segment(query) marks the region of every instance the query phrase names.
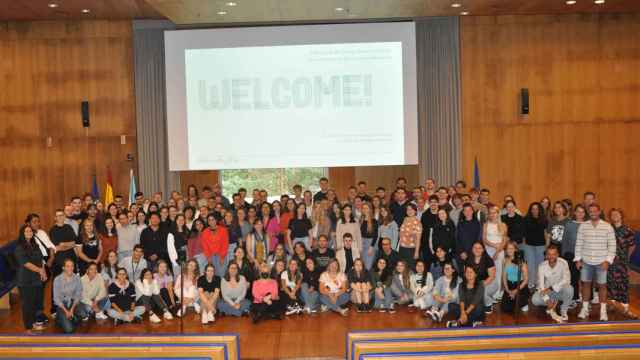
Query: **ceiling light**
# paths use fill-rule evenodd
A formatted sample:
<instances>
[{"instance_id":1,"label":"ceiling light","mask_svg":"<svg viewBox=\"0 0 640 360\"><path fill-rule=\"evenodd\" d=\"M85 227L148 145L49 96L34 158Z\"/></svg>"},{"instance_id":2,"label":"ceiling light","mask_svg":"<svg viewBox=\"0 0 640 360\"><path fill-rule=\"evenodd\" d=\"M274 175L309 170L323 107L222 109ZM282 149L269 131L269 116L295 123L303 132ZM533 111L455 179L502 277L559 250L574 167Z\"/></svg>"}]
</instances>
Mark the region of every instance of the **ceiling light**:
<instances>
[{"instance_id":1,"label":"ceiling light","mask_svg":"<svg viewBox=\"0 0 640 360\"><path fill-rule=\"evenodd\" d=\"M572 5L576 4L576 0L567 0L566 3L568 5Z\"/></svg>"},{"instance_id":2,"label":"ceiling light","mask_svg":"<svg viewBox=\"0 0 640 360\"><path fill-rule=\"evenodd\" d=\"M344 8L340 7L336 7L335 10L336 12L340 12L344 11Z\"/></svg>"},{"instance_id":3,"label":"ceiling light","mask_svg":"<svg viewBox=\"0 0 640 360\"><path fill-rule=\"evenodd\" d=\"M49 2L48 7L53 8L57 8L59 5L56 3L50 3Z\"/></svg>"},{"instance_id":4,"label":"ceiling light","mask_svg":"<svg viewBox=\"0 0 640 360\"><path fill-rule=\"evenodd\" d=\"M237 5L237 3L235 2L227 2L226 5L230 7L233 7Z\"/></svg>"},{"instance_id":5,"label":"ceiling light","mask_svg":"<svg viewBox=\"0 0 640 360\"><path fill-rule=\"evenodd\" d=\"M82 13L87 14L91 12L91 10L89 9L82 9L81 11Z\"/></svg>"},{"instance_id":6,"label":"ceiling light","mask_svg":"<svg viewBox=\"0 0 640 360\"><path fill-rule=\"evenodd\" d=\"M220 15L225 15L228 13L225 11L218 11L217 14Z\"/></svg>"},{"instance_id":7,"label":"ceiling light","mask_svg":"<svg viewBox=\"0 0 640 360\"><path fill-rule=\"evenodd\" d=\"M604 4L605 2L605 0L595 0L594 3L600 5Z\"/></svg>"},{"instance_id":8,"label":"ceiling light","mask_svg":"<svg viewBox=\"0 0 640 360\"><path fill-rule=\"evenodd\" d=\"M459 3L453 3L452 2L451 7L456 8L462 7L461 6L461 4Z\"/></svg>"},{"instance_id":9,"label":"ceiling light","mask_svg":"<svg viewBox=\"0 0 640 360\"><path fill-rule=\"evenodd\" d=\"M469 12L467 11L463 11L459 14L463 16L469 15Z\"/></svg>"}]
</instances>

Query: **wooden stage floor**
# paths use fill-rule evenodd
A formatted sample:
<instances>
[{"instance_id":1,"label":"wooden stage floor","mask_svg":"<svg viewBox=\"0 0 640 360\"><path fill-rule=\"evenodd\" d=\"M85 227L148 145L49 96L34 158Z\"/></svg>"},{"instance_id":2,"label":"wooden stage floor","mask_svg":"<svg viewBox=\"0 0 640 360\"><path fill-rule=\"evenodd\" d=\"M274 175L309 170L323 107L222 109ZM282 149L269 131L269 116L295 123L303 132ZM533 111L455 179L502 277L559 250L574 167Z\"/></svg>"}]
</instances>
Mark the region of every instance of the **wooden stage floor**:
<instances>
[{"instance_id":1,"label":"wooden stage floor","mask_svg":"<svg viewBox=\"0 0 640 360\"><path fill-rule=\"evenodd\" d=\"M97 323L92 320L80 326L77 333L82 334L99 334L204 333L239 333L241 347L240 352L242 359L344 358L345 354L345 336L349 330L362 330L404 328L430 328L443 327L443 324L435 324L417 311L412 312L403 307L396 314L380 313L376 312L363 314L352 311L345 318L333 313L325 313L313 315L295 315L279 321L275 320L266 321L253 325L248 317L240 318L225 317L217 318L215 324L204 326L200 324L198 315L191 313L187 314L182 322L178 319L157 324L151 324L147 321L140 325L122 325L114 327L112 321L108 320ZM488 316L486 324L491 326L548 323L552 322L542 310L532 308L529 312L514 319L511 315L501 314L499 310ZM14 303L12 311L0 311L0 333L19 333L23 331L19 305ZM632 284L632 309L636 314L640 314L640 286ZM626 320L624 316L612 310L610 305L609 317L611 321ZM576 309L570 313L570 322L578 322ZM591 321L597 321L598 312L597 307L592 310ZM51 324L46 333L61 332Z\"/></svg>"}]
</instances>

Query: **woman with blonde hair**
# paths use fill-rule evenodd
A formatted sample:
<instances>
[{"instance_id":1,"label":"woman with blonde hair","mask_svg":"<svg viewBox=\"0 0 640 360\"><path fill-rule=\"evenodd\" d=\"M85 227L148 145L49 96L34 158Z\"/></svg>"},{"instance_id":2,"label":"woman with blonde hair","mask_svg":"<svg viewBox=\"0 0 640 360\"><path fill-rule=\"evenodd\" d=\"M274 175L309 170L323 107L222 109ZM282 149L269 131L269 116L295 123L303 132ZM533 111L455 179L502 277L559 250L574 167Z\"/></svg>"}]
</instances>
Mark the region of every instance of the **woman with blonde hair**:
<instances>
[{"instance_id":1,"label":"woman with blonde hair","mask_svg":"<svg viewBox=\"0 0 640 360\"><path fill-rule=\"evenodd\" d=\"M493 260L496 266L496 279L499 279L498 284L498 289L493 300L500 301L503 293L501 288L502 282L502 274L504 258L504 250L507 244L508 240L507 234L508 230L506 224L502 223L500 213L500 209L496 206L491 206L488 210L487 222L483 225L483 242L486 252Z\"/></svg>"}]
</instances>

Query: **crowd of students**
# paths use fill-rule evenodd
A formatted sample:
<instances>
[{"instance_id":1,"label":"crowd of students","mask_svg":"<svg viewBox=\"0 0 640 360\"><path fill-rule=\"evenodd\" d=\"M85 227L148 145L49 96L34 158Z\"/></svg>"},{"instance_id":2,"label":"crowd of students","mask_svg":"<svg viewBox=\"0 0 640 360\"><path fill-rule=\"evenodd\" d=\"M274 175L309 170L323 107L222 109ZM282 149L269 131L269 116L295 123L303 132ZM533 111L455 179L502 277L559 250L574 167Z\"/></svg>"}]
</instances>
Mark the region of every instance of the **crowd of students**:
<instances>
[{"instance_id":1,"label":"crowd of students","mask_svg":"<svg viewBox=\"0 0 640 360\"><path fill-rule=\"evenodd\" d=\"M592 191L584 194L583 202L574 205L570 199L553 202L546 197L529 205L527 212L522 214L512 196L506 196L501 207L492 202L488 189L469 189L462 180L449 187L437 187L433 178L410 191L401 177L392 193L379 186L371 195L364 181L348 189L347 199L339 199L326 178L321 178L316 194L295 185L292 193L269 203L267 191L253 190L251 204L246 201L247 191L241 188L228 201L218 186L199 189L192 185L184 195L174 191L167 200L158 192L148 199L141 193L135 194L135 202L127 205L119 195L107 206L88 195L74 198L55 213L55 223L48 232L43 231L38 214L29 214L19 232L15 255L24 326L28 332L43 330L50 319L44 311L44 285L52 278L51 313L57 326L68 334L90 317L103 321L111 318L114 323L140 323L145 313L153 324L180 317L190 310L199 314L202 324L215 323L215 315L250 316L254 322L296 314L332 311L346 317L350 308L360 312L396 312L398 305L418 309L435 322L445 322L447 326L479 326L499 303L503 312L528 311L529 305L543 306L553 321L567 322L569 310L580 305L579 319L590 317L590 303L599 303L600 320L606 321L608 300L629 317L629 257L634 248L634 233L624 222L622 209L610 209L607 223Z\"/></svg>"}]
</instances>

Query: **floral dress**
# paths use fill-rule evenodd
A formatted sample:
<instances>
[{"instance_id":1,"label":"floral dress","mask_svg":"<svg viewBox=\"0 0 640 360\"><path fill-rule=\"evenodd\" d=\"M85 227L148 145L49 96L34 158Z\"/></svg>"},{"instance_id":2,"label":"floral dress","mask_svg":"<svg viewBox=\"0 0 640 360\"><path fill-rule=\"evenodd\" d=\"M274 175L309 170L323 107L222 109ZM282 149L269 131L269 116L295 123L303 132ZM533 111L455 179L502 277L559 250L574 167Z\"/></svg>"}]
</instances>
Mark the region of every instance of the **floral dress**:
<instances>
[{"instance_id":1,"label":"floral dress","mask_svg":"<svg viewBox=\"0 0 640 360\"><path fill-rule=\"evenodd\" d=\"M629 304L629 279L628 270L630 253L629 252L630 248L634 245L634 232L626 225L614 228L616 237L616 256L614 262L609 266L607 280L609 298L625 304Z\"/></svg>"}]
</instances>

